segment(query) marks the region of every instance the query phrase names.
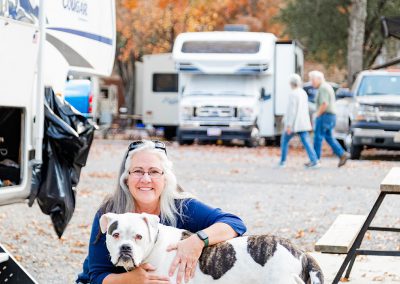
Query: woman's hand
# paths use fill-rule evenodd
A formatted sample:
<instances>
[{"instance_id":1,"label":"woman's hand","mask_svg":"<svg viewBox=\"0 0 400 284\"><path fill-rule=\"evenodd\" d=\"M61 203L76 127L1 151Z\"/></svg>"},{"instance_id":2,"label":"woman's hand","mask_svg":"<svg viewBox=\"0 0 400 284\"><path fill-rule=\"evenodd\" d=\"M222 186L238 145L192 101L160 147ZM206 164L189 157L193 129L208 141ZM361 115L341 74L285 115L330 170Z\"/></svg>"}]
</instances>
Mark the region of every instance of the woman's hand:
<instances>
[{"instance_id":1,"label":"woman's hand","mask_svg":"<svg viewBox=\"0 0 400 284\"><path fill-rule=\"evenodd\" d=\"M173 276L178 267L178 272L176 280L177 284L181 283L183 276L186 283L189 282L189 279L194 277L194 275L197 263L200 256L204 247L204 242L195 234L188 238L177 243L172 245L168 246L167 251L177 250L176 256L172 262L169 272L169 277Z\"/></svg>"},{"instance_id":2,"label":"woman's hand","mask_svg":"<svg viewBox=\"0 0 400 284\"><path fill-rule=\"evenodd\" d=\"M170 284L169 277L156 275L149 273L150 271L154 271L155 269L153 266L147 263L143 263L132 271L126 273L118 274L111 274L106 277L103 281L103 283L114 283L135 284Z\"/></svg>"}]
</instances>

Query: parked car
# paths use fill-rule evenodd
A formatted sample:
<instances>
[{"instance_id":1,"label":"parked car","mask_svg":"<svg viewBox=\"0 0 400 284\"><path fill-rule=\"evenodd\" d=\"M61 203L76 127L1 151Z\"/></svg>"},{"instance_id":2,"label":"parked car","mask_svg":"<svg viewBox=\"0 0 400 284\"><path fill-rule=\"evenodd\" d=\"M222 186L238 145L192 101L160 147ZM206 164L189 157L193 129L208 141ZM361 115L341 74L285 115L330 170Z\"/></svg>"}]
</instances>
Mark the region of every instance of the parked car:
<instances>
[{"instance_id":1,"label":"parked car","mask_svg":"<svg viewBox=\"0 0 400 284\"><path fill-rule=\"evenodd\" d=\"M64 99L76 109L80 112L86 117L92 117L92 111L93 95L91 91L91 81L87 79L71 79L66 84L64 95Z\"/></svg>"},{"instance_id":2,"label":"parked car","mask_svg":"<svg viewBox=\"0 0 400 284\"><path fill-rule=\"evenodd\" d=\"M354 83L350 93L345 98L338 100L336 104L337 116L337 122L335 130L335 137L343 142L350 152L352 159L359 159L364 148L374 148L395 149L400 150L400 70L370 70L360 72Z\"/></svg>"}]
</instances>

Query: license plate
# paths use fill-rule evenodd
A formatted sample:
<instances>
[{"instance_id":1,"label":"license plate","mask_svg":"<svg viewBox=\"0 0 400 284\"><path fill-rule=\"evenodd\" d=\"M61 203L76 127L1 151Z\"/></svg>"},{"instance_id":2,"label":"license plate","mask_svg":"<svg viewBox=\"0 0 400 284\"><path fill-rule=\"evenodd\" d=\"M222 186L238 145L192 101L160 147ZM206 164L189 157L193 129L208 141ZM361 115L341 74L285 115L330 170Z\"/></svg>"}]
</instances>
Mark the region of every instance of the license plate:
<instances>
[{"instance_id":1,"label":"license plate","mask_svg":"<svg viewBox=\"0 0 400 284\"><path fill-rule=\"evenodd\" d=\"M207 135L210 136L220 136L221 134L221 129L219 128L208 128L207 131Z\"/></svg>"},{"instance_id":2,"label":"license plate","mask_svg":"<svg viewBox=\"0 0 400 284\"><path fill-rule=\"evenodd\" d=\"M400 143L400 131L396 133L394 137L394 142L396 143Z\"/></svg>"}]
</instances>

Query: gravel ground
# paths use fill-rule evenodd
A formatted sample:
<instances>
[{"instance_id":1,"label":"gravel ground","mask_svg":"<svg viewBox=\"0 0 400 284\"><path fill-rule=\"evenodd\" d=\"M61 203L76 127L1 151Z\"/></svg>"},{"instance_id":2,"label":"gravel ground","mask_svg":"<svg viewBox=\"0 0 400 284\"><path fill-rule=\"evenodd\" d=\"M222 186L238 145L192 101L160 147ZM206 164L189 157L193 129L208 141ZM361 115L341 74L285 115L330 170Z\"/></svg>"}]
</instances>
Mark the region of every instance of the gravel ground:
<instances>
[{"instance_id":1,"label":"gravel ground","mask_svg":"<svg viewBox=\"0 0 400 284\"><path fill-rule=\"evenodd\" d=\"M399 166L400 152L382 151L367 151L362 161L349 161L345 167L337 169L337 159L325 149L321 169L307 170L301 167L306 160L304 153L296 147L290 149L288 166L282 169L277 167L279 156L279 148L262 147L254 149L208 145L178 146L172 143L168 148L168 154L174 162L178 180L185 190L190 191L203 201L238 215L243 219L248 227L248 234L272 233L291 239L294 243L308 251L313 251L314 244L330 226L338 214L367 214L377 196L380 183L392 166ZM57 238L48 216L42 214L36 203L31 209L25 204L17 204L0 207L0 241L21 263L39 283L72 283L81 269L81 265L86 255L92 219L103 198L115 188L118 168L125 149L129 142L117 140L95 140L90 153L87 166L83 169L79 186L75 213L62 238ZM394 196L385 199L384 204L375 219L375 224L400 227L399 209L400 200ZM399 237L391 233L374 233L368 235L364 245L369 247L393 249L400 249Z\"/></svg>"}]
</instances>

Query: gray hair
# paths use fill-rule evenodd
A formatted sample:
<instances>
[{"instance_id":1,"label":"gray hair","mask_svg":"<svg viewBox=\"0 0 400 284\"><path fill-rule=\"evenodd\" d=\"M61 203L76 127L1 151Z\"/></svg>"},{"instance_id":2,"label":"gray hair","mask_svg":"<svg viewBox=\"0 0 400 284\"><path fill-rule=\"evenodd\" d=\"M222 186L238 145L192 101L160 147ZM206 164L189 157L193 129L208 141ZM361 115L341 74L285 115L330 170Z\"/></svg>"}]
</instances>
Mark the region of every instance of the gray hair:
<instances>
[{"instance_id":1,"label":"gray hair","mask_svg":"<svg viewBox=\"0 0 400 284\"><path fill-rule=\"evenodd\" d=\"M302 85L302 81L301 77L297 74L291 74L289 80L290 85L293 87L301 87Z\"/></svg>"},{"instance_id":2,"label":"gray hair","mask_svg":"<svg viewBox=\"0 0 400 284\"><path fill-rule=\"evenodd\" d=\"M192 195L186 192L180 191L178 186L176 177L173 171L173 164L168 158L163 150L155 148L154 142L148 140L144 140L142 145L135 149L125 154L125 158L121 166L119 174L119 183L114 193L105 200L100 210L104 213L110 212L117 213L135 212L135 204L134 199L127 185L127 181L129 174L129 170L132 165L132 157L137 153L145 151L156 155L160 158L165 180L165 186L160 197L160 201L161 221L169 224L172 226L176 226L177 222L177 215L182 218L182 207L175 203L175 199L183 199L192 197ZM180 201L179 204L183 204Z\"/></svg>"},{"instance_id":3,"label":"gray hair","mask_svg":"<svg viewBox=\"0 0 400 284\"><path fill-rule=\"evenodd\" d=\"M310 81L313 78L320 79L318 80L325 81L325 78L323 73L319 71L315 70L312 71L308 73Z\"/></svg>"}]
</instances>

